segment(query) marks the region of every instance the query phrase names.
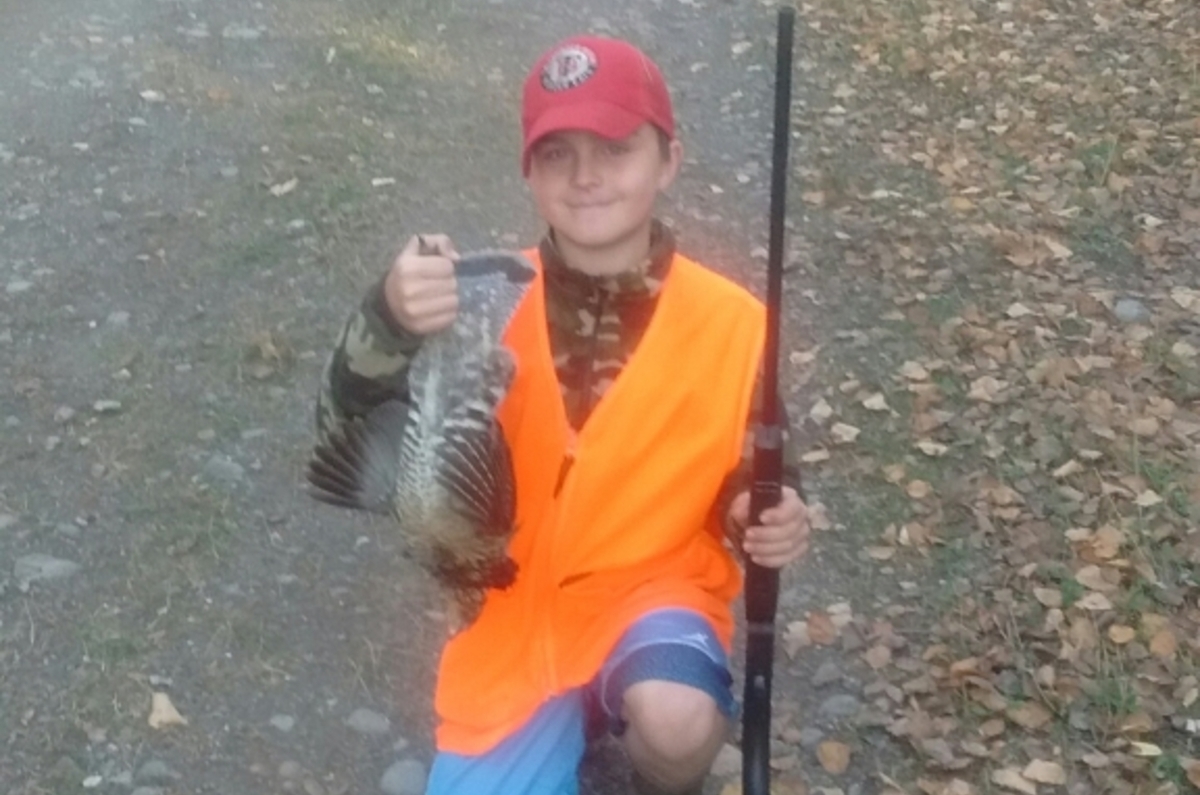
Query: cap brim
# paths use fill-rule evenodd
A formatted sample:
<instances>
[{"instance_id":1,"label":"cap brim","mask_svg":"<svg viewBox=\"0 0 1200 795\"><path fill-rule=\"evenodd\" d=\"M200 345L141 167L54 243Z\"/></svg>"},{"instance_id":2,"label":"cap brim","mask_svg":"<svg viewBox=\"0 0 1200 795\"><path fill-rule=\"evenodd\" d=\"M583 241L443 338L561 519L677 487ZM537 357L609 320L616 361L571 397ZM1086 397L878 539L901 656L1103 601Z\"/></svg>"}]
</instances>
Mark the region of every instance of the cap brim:
<instances>
[{"instance_id":1,"label":"cap brim","mask_svg":"<svg viewBox=\"0 0 1200 795\"><path fill-rule=\"evenodd\" d=\"M529 171L531 150L538 141L550 134L573 130L590 132L607 139L619 140L632 135L647 119L624 108L600 101L591 101L548 108L527 131L522 154L522 172L527 175Z\"/></svg>"}]
</instances>

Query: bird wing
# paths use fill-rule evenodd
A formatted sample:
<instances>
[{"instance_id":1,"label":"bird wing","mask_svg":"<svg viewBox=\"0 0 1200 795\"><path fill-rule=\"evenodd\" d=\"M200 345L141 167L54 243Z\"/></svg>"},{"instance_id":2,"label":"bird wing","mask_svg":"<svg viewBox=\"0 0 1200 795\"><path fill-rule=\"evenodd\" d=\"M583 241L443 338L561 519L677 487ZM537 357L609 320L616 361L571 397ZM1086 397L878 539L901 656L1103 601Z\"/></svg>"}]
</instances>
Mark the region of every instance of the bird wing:
<instances>
[{"instance_id":1,"label":"bird wing","mask_svg":"<svg viewBox=\"0 0 1200 795\"><path fill-rule=\"evenodd\" d=\"M347 421L315 447L308 466L307 477L314 498L333 505L382 513L390 511L400 469L403 440L412 420L412 406L400 400L388 400L362 417Z\"/></svg>"},{"instance_id":2,"label":"bird wing","mask_svg":"<svg viewBox=\"0 0 1200 795\"><path fill-rule=\"evenodd\" d=\"M495 407L507 390L513 376L514 364L510 353L503 349L493 349L483 369L483 393L475 398L455 403L445 417L442 441L437 450L436 480L455 498L456 507L486 535L506 535L512 531L516 510L515 480L511 452L495 414Z\"/></svg>"}]
</instances>

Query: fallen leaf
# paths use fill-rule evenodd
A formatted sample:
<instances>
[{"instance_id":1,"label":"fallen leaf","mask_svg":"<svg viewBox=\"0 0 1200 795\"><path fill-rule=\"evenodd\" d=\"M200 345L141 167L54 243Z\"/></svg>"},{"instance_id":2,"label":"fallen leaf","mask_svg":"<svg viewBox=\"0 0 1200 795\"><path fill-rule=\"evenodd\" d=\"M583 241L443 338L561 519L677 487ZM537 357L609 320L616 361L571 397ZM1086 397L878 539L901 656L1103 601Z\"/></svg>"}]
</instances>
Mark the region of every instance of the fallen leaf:
<instances>
[{"instance_id":1,"label":"fallen leaf","mask_svg":"<svg viewBox=\"0 0 1200 795\"><path fill-rule=\"evenodd\" d=\"M1113 609L1113 605L1109 598L1100 592L1092 591L1087 594L1078 600L1074 605L1080 608L1091 611L1103 611Z\"/></svg>"},{"instance_id":2,"label":"fallen leaf","mask_svg":"<svg viewBox=\"0 0 1200 795\"><path fill-rule=\"evenodd\" d=\"M978 401L992 403L996 402L999 393L1008 387L1008 383L991 376L984 376L971 383L968 398Z\"/></svg>"},{"instance_id":3,"label":"fallen leaf","mask_svg":"<svg viewBox=\"0 0 1200 795\"><path fill-rule=\"evenodd\" d=\"M793 659L800 649L810 646L812 642L808 632L808 621L793 621L788 624L782 638L784 647L789 659Z\"/></svg>"},{"instance_id":4,"label":"fallen leaf","mask_svg":"<svg viewBox=\"0 0 1200 795\"><path fill-rule=\"evenodd\" d=\"M987 739L991 739L1000 736L1006 729L1006 725L1003 719L998 718L994 718L986 721L980 725L979 730L980 735Z\"/></svg>"},{"instance_id":5,"label":"fallen leaf","mask_svg":"<svg viewBox=\"0 0 1200 795\"><path fill-rule=\"evenodd\" d=\"M1147 489L1137 496L1135 504L1140 507L1147 508L1162 504L1163 500L1155 491Z\"/></svg>"},{"instance_id":6,"label":"fallen leaf","mask_svg":"<svg viewBox=\"0 0 1200 795\"><path fill-rule=\"evenodd\" d=\"M280 197L293 191L298 185L298 178L293 178L285 182L277 184L270 187L269 190L272 195L276 197Z\"/></svg>"},{"instance_id":7,"label":"fallen leaf","mask_svg":"<svg viewBox=\"0 0 1200 795\"><path fill-rule=\"evenodd\" d=\"M1200 789L1200 761L1193 760L1185 766L1186 775L1189 782L1195 787Z\"/></svg>"},{"instance_id":8,"label":"fallen leaf","mask_svg":"<svg viewBox=\"0 0 1200 795\"><path fill-rule=\"evenodd\" d=\"M991 781L999 786L1028 795L1037 795L1037 788L1036 784L1024 778L1016 768L1001 768L993 771L991 775Z\"/></svg>"},{"instance_id":9,"label":"fallen leaf","mask_svg":"<svg viewBox=\"0 0 1200 795\"><path fill-rule=\"evenodd\" d=\"M153 692L148 722L151 728L160 729L175 725L187 725L187 720L181 716L172 703L166 693L158 692Z\"/></svg>"},{"instance_id":10,"label":"fallen leaf","mask_svg":"<svg viewBox=\"0 0 1200 795\"><path fill-rule=\"evenodd\" d=\"M929 379L930 375L929 371L920 364L914 361L906 361L901 367L899 371L900 375L909 380L914 381L924 381Z\"/></svg>"},{"instance_id":11,"label":"fallen leaf","mask_svg":"<svg viewBox=\"0 0 1200 795\"><path fill-rule=\"evenodd\" d=\"M1028 730L1038 730L1047 724L1054 717L1048 709L1038 702L1029 701L1010 708L1005 713L1007 718L1014 723Z\"/></svg>"},{"instance_id":12,"label":"fallen leaf","mask_svg":"<svg viewBox=\"0 0 1200 795\"><path fill-rule=\"evenodd\" d=\"M879 644L871 648L864 654L864 658L872 669L878 670L886 666L890 663L892 655L891 650L885 645Z\"/></svg>"},{"instance_id":13,"label":"fallen leaf","mask_svg":"<svg viewBox=\"0 0 1200 795\"><path fill-rule=\"evenodd\" d=\"M1060 589L1035 587L1033 591L1034 596L1043 606L1051 608L1058 608L1062 606L1063 602L1062 593Z\"/></svg>"},{"instance_id":14,"label":"fallen leaf","mask_svg":"<svg viewBox=\"0 0 1200 795\"><path fill-rule=\"evenodd\" d=\"M830 432L833 439L836 444L850 444L855 441L860 432L859 428L843 423L835 423L831 428Z\"/></svg>"},{"instance_id":15,"label":"fallen leaf","mask_svg":"<svg viewBox=\"0 0 1200 795\"><path fill-rule=\"evenodd\" d=\"M834 410L824 398L820 398L809 411L809 416L819 424L822 424L833 416Z\"/></svg>"},{"instance_id":16,"label":"fallen leaf","mask_svg":"<svg viewBox=\"0 0 1200 795\"><path fill-rule=\"evenodd\" d=\"M1038 783L1054 785L1064 785L1066 781L1065 771L1059 763L1041 760L1033 760L1022 772L1022 776L1027 779Z\"/></svg>"},{"instance_id":17,"label":"fallen leaf","mask_svg":"<svg viewBox=\"0 0 1200 795\"><path fill-rule=\"evenodd\" d=\"M1162 756L1163 752L1161 747L1152 743L1136 741L1130 741L1129 745L1130 751L1134 756L1150 758Z\"/></svg>"},{"instance_id":18,"label":"fallen leaf","mask_svg":"<svg viewBox=\"0 0 1200 795\"><path fill-rule=\"evenodd\" d=\"M1109 627L1108 636L1113 643L1119 645L1123 645L1132 641L1136 636L1136 630L1130 626L1118 624L1115 624Z\"/></svg>"},{"instance_id":19,"label":"fallen leaf","mask_svg":"<svg viewBox=\"0 0 1200 795\"><path fill-rule=\"evenodd\" d=\"M906 487L905 491L912 499L921 500L929 496L932 492L932 486L928 482L921 480L912 480Z\"/></svg>"},{"instance_id":20,"label":"fallen leaf","mask_svg":"<svg viewBox=\"0 0 1200 795\"><path fill-rule=\"evenodd\" d=\"M888 411L890 408L883 393L876 393L871 395L862 401L862 405L869 410L876 411Z\"/></svg>"},{"instance_id":21,"label":"fallen leaf","mask_svg":"<svg viewBox=\"0 0 1200 795\"><path fill-rule=\"evenodd\" d=\"M826 741L819 744L816 750L817 757L823 769L833 775L839 775L845 772L848 767L851 754L850 748L845 744L834 741Z\"/></svg>"},{"instance_id":22,"label":"fallen leaf","mask_svg":"<svg viewBox=\"0 0 1200 795\"><path fill-rule=\"evenodd\" d=\"M882 470L886 481L893 484L899 484L906 476L906 469L903 464L891 464L883 467Z\"/></svg>"},{"instance_id":23,"label":"fallen leaf","mask_svg":"<svg viewBox=\"0 0 1200 795\"><path fill-rule=\"evenodd\" d=\"M1163 628L1154 635L1150 642L1149 647L1152 654L1163 659L1169 659L1175 656L1178 646L1178 640L1170 628Z\"/></svg>"},{"instance_id":24,"label":"fallen leaf","mask_svg":"<svg viewBox=\"0 0 1200 795\"><path fill-rule=\"evenodd\" d=\"M813 643L824 646L831 645L837 638L837 629L829 615L822 611L814 611L809 614L807 624L807 635Z\"/></svg>"},{"instance_id":25,"label":"fallen leaf","mask_svg":"<svg viewBox=\"0 0 1200 795\"><path fill-rule=\"evenodd\" d=\"M949 449L947 445L930 440L920 440L916 445L923 453L931 457L940 457L945 455Z\"/></svg>"}]
</instances>

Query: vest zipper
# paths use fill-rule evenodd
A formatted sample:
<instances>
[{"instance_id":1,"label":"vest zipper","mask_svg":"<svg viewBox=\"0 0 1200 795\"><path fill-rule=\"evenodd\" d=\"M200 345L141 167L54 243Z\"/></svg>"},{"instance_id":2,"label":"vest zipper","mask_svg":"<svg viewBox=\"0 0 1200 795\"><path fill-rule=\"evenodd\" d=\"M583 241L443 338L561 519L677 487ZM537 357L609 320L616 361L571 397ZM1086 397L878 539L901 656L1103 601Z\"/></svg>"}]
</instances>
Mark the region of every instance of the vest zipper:
<instances>
[{"instance_id":1,"label":"vest zipper","mask_svg":"<svg viewBox=\"0 0 1200 795\"><path fill-rule=\"evenodd\" d=\"M583 396L584 419L580 431L595 407L594 384L595 364L597 359L598 335L601 320L606 305L607 293L594 288L593 293L595 297L593 302L595 307L593 329L590 341L588 363L582 388ZM557 498L575 461L575 439L578 432L572 428L572 441L561 462L553 494Z\"/></svg>"}]
</instances>

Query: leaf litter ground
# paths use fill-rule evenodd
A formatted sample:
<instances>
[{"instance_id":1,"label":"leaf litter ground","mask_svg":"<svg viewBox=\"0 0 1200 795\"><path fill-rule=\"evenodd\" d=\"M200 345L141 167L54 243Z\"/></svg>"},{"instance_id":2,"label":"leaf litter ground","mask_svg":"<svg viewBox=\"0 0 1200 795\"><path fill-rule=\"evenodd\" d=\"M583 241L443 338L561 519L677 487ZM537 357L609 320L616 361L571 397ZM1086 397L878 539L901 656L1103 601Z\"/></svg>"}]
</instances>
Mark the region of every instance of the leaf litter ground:
<instances>
[{"instance_id":1,"label":"leaf litter ground","mask_svg":"<svg viewBox=\"0 0 1200 795\"><path fill-rule=\"evenodd\" d=\"M851 650L866 679L865 707L854 723L862 733L880 729L909 746L914 763L876 770L880 792L937 795L996 792L1169 793L1200 785L1197 654L1200 650L1200 224L1200 8L1180 2L817 1L801 3L801 77L822 92L799 116L798 197L809 216L805 245L817 268L839 268L846 293L819 296L829 306L866 291L880 299L878 326L840 330L792 353L797 390L810 396L808 464L826 494L832 527L817 543L857 545L860 565L876 569L884 595L867 611L813 610L789 623L782 644L797 659L821 645ZM816 791L840 791L841 751L821 746L816 757L827 774Z\"/></svg>"}]
</instances>

